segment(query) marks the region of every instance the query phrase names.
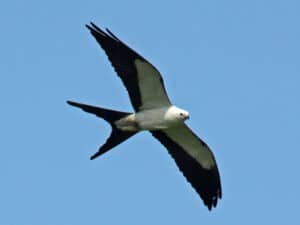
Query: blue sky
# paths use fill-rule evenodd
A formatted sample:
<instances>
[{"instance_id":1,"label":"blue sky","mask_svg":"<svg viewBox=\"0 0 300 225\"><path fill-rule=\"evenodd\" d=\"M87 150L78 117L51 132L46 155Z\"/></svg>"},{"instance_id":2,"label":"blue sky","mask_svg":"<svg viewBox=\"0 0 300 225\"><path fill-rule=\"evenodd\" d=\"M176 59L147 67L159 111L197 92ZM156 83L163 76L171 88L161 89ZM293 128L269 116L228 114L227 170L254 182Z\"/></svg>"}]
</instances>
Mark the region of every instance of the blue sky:
<instances>
[{"instance_id":1,"label":"blue sky","mask_svg":"<svg viewBox=\"0 0 300 225\"><path fill-rule=\"evenodd\" d=\"M298 216L300 195L299 163L300 63L300 5L299 1L258 0L252 1L147 1L61 1L14 0L0 2L0 25L1 29L0 56L0 100L1 104L0 131L1 136L0 147L0 224L60 225L105 224L247 224L299 224ZM147 133L141 133L93 162L88 159L106 139L110 132L109 125L93 116L71 107L64 102L68 99L120 110L132 111L126 91L104 54L84 26L91 20L101 27L108 27L120 38L154 64L163 75L168 93L174 104L188 110L192 116L188 123L213 149L220 169L223 189L223 197L217 208L209 212L195 192L186 181L165 149Z\"/></svg>"}]
</instances>

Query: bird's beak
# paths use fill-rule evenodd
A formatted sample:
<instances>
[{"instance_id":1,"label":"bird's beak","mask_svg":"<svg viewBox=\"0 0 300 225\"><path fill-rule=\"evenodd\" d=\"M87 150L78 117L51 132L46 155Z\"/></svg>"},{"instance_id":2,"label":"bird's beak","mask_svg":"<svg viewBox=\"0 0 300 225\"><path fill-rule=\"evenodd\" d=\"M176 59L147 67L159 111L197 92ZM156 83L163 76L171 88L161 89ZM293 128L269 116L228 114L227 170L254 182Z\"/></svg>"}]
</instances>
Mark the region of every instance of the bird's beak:
<instances>
[{"instance_id":1,"label":"bird's beak","mask_svg":"<svg viewBox=\"0 0 300 225\"><path fill-rule=\"evenodd\" d=\"M191 118L190 117L188 114L186 118L187 120Z\"/></svg>"}]
</instances>

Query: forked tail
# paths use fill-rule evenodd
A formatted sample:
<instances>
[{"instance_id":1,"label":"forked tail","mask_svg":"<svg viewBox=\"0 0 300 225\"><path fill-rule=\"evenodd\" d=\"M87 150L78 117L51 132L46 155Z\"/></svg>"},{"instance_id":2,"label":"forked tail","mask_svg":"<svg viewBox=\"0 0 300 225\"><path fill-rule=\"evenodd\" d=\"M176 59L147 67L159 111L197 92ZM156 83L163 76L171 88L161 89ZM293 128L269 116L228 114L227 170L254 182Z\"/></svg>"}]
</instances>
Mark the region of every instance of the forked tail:
<instances>
[{"instance_id":1,"label":"forked tail","mask_svg":"<svg viewBox=\"0 0 300 225\"><path fill-rule=\"evenodd\" d=\"M82 110L86 112L91 113L103 119L108 122L111 126L112 130L110 135L108 139L106 140L105 144L100 147L98 151L92 157L91 155L91 160L94 159L99 156L126 140L137 133L138 132L127 132L119 130L115 125L114 122L130 114L130 113L111 110L93 106L88 105L71 101L67 101L67 103L75 107L81 108Z\"/></svg>"}]
</instances>

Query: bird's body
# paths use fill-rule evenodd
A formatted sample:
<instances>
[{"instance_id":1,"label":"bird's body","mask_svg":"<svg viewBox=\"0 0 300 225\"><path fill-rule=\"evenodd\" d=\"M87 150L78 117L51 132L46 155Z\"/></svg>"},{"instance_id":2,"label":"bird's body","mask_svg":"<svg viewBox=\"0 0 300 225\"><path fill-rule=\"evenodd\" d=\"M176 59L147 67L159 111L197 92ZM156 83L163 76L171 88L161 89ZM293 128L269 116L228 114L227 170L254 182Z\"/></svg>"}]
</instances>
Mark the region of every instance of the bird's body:
<instances>
[{"instance_id":1,"label":"bird's body","mask_svg":"<svg viewBox=\"0 0 300 225\"><path fill-rule=\"evenodd\" d=\"M189 118L189 113L186 111L179 108L175 106L169 106L171 107L166 107L154 109L145 110L135 113L126 116L115 122L117 128L123 131L132 131L136 132L137 131L148 130L153 131L157 130L170 128L180 124L184 122L185 120Z\"/></svg>"},{"instance_id":2,"label":"bird's body","mask_svg":"<svg viewBox=\"0 0 300 225\"><path fill-rule=\"evenodd\" d=\"M162 77L157 69L150 63L140 55L130 48L108 30L104 31L92 23L86 26L100 45L104 50L116 72L121 79L128 92L135 113L124 112L68 101L70 105L80 108L85 111L93 114L105 120L111 125L112 131L108 139L91 158L92 160L108 151L137 133L143 131L149 131L159 142L165 146L186 178L198 193L209 210L213 207L216 207L218 199L221 198L221 183L219 173L215 159L208 145L192 132L192 130L183 122L190 117L188 112L173 105L167 95Z\"/></svg>"}]
</instances>

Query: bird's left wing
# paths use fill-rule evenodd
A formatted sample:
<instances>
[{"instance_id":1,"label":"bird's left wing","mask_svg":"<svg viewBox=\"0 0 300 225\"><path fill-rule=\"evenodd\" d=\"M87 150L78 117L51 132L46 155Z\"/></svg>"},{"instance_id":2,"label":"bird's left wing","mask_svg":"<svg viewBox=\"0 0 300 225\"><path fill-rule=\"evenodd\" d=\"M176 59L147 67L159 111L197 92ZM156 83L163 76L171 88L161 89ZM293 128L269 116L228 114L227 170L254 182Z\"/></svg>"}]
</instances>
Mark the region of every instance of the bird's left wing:
<instances>
[{"instance_id":1,"label":"bird's left wing","mask_svg":"<svg viewBox=\"0 0 300 225\"><path fill-rule=\"evenodd\" d=\"M152 135L160 141L168 150L168 151L174 159L177 165L183 174L203 200L209 211L213 206L216 207L218 198L221 198L221 184L218 170L215 159L211 151L205 142L204 142L198 137L184 124L168 129L155 131L151 131Z\"/></svg>"},{"instance_id":2,"label":"bird's left wing","mask_svg":"<svg viewBox=\"0 0 300 225\"><path fill-rule=\"evenodd\" d=\"M150 63L136 52L130 48L106 28L106 32L95 25L92 22L90 25L86 25L88 29L106 53L112 65L125 86L127 90L132 104L136 112L137 111L170 106L170 102L165 90L164 84L161 76L158 70Z\"/></svg>"}]
</instances>

